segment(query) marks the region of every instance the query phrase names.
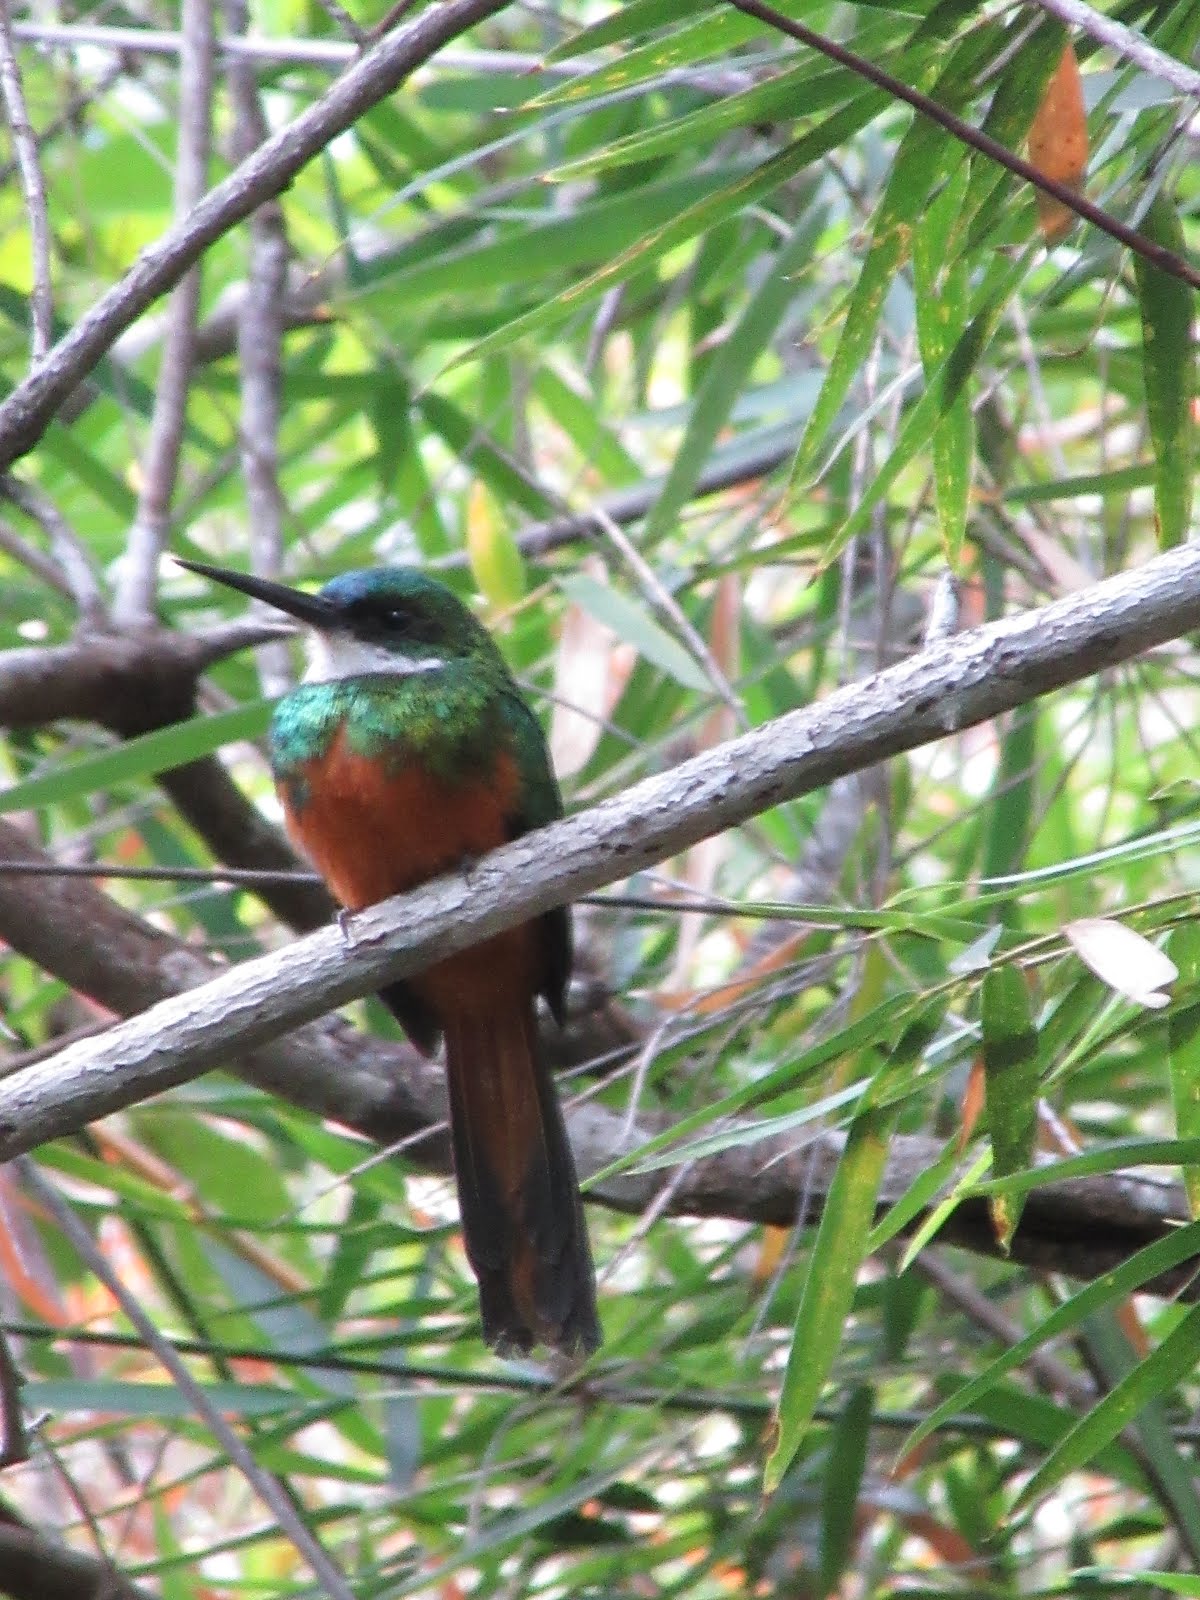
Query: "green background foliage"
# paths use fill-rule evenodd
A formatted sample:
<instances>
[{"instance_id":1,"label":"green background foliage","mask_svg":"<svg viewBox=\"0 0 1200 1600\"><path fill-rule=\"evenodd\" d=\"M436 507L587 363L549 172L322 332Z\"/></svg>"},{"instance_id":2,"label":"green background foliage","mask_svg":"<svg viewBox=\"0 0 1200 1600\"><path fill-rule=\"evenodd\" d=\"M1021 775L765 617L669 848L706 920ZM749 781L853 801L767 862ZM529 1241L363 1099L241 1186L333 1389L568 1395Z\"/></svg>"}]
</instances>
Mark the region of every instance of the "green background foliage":
<instances>
[{"instance_id":1,"label":"green background foliage","mask_svg":"<svg viewBox=\"0 0 1200 1600\"><path fill-rule=\"evenodd\" d=\"M1195 1186L1197 653L1188 640L752 822L578 914L587 971L622 1010L624 1046L586 1045L561 1085L639 1128L618 1169L670 1179L694 1160L772 1162L792 1142L796 1222L766 1228L730 1202L703 1219L590 1207L606 1343L574 1391L552 1362L498 1360L483 1348L449 1184L412 1148L379 1154L337 1126L218 1072L35 1153L112 1262L362 1595L1090 1595L1200 1567L1200 1510L1193 1467L1197 1312L1136 1290L1193 1256L1196 1224L1129 1242L1124 1263L1084 1287L1051 1251L1046 1271L936 1243L956 1205L985 1195L1003 1237L1049 1179L1145 1167ZM1045 250L1030 188L850 72L722 5L572 3L503 10L335 140L280 199L290 251L277 448L283 578L305 584L378 561L427 564L481 609L552 732L573 810L915 649L935 591L956 580L963 626L1043 603L1194 534L1195 296L1090 226ZM308 1572L198 1416L12 1172L0 1174L2 1306L35 1431L31 1459L0 1478L10 1508L166 1596L312 1594ZM20 42L17 52L48 193L57 330L70 327L171 223L180 95L176 57ZM195 718L121 742L95 718L11 728L0 804L60 861L205 868L214 856L154 776L219 748L245 793L277 819L257 740L271 690L249 652L213 667ZM826 4L780 5L1018 151L1067 34L1039 8L944 0ZM162 348L155 314L127 333L14 473L56 508L111 593L134 520ZM251 262L245 227L207 251L169 549L244 567L257 532L245 504L241 375L230 313ZM1200 177L1181 93L1079 34L1096 202L1182 254L1196 249ZM251 890L222 883L114 883L118 901L201 950L236 961L287 936ZM0 653L79 640L78 608L27 552L60 559L44 525L9 503L0 530ZM13 1059L105 1018L9 936L0 974ZM0 369L9 388L27 371L31 274L27 216L13 177L0 193ZM326 90L330 69L267 58L255 70L268 123L278 128ZM1200 45L1200 6L1134 2L1115 9L1141 38L1182 62ZM202 630L245 608L163 563L160 624ZM1077 919L1120 919L1180 969L1162 1011L1139 943L1080 959ZM327 9L263 0L250 19L266 39L344 40ZM930 1161L899 1194L880 1187L892 1138L926 1138ZM211 182L233 167L233 109L218 78ZM174 30L177 9L154 2L98 20ZM846 1135L831 1184L815 1165L829 1133ZM363 27L384 7L353 0Z\"/></svg>"}]
</instances>

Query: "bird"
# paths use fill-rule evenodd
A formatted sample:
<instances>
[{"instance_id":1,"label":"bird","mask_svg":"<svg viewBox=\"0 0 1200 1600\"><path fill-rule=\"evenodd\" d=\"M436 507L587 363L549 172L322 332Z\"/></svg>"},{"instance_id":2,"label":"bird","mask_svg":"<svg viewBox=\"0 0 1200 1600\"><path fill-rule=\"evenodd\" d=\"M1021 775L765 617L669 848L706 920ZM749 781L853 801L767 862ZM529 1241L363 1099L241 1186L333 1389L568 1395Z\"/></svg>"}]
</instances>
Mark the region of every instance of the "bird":
<instances>
[{"instance_id":1,"label":"bird","mask_svg":"<svg viewBox=\"0 0 1200 1600\"><path fill-rule=\"evenodd\" d=\"M176 558L185 569L267 604L305 626L309 642L304 679L276 702L269 728L269 758L289 835L312 862L341 906L350 914L450 871L467 870L488 851L563 816L562 800L541 727L490 632L446 585L414 566L385 566L342 572L314 593L204 562ZM528 1353L539 1344L581 1358L600 1344L594 1268L570 1142L539 1034L535 1001L540 994L561 1026L572 959L571 911L563 905L487 939L379 991L417 1049L431 1057L444 1037L452 1151L466 1255L477 1279L484 1339L501 1354Z\"/></svg>"}]
</instances>

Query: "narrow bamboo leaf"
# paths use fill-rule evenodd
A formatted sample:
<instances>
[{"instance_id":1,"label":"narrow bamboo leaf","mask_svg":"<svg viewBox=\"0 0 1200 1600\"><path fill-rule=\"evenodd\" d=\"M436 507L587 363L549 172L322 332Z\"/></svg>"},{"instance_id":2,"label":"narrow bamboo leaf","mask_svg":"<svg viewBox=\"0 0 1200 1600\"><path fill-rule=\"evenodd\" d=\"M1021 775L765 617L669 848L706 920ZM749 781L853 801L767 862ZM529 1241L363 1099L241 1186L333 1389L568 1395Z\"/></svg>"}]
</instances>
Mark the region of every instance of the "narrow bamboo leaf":
<instances>
[{"instance_id":1,"label":"narrow bamboo leaf","mask_svg":"<svg viewBox=\"0 0 1200 1600\"><path fill-rule=\"evenodd\" d=\"M1140 1361L1056 1447L1019 1494L1013 1508L1014 1514L1038 1502L1070 1473L1083 1467L1104 1447L1112 1443L1149 1401L1166 1396L1182 1379L1192 1373L1200 1360L1200 1306L1194 1305L1151 1353Z\"/></svg>"},{"instance_id":2,"label":"narrow bamboo leaf","mask_svg":"<svg viewBox=\"0 0 1200 1600\"><path fill-rule=\"evenodd\" d=\"M984 1180L974 1183L969 1190L971 1196L983 1196L1004 1191L1021 1193L1050 1184L1140 1166L1174 1166L1184 1162L1200 1160L1200 1138L1174 1139L1134 1139L1120 1140L1077 1156L1041 1163L1034 1168L999 1179Z\"/></svg>"},{"instance_id":3,"label":"narrow bamboo leaf","mask_svg":"<svg viewBox=\"0 0 1200 1600\"><path fill-rule=\"evenodd\" d=\"M947 1141L940 1156L914 1178L905 1192L885 1213L872 1230L869 1242L869 1252L875 1253L907 1227L932 1203L935 1197L952 1175L960 1157L956 1141Z\"/></svg>"},{"instance_id":4,"label":"narrow bamboo leaf","mask_svg":"<svg viewBox=\"0 0 1200 1600\"><path fill-rule=\"evenodd\" d=\"M665 216L677 216L722 190L726 183L744 181L748 168L743 160L634 188L575 208L558 217L547 207L544 221L506 222L503 217L480 238L385 274L375 273L371 287L350 296L355 309L379 316L386 326L393 322L399 311L409 320L418 302L449 294L476 297L513 285L526 286L551 274L574 273L607 261L634 247Z\"/></svg>"},{"instance_id":5,"label":"narrow bamboo leaf","mask_svg":"<svg viewBox=\"0 0 1200 1600\"><path fill-rule=\"evenodd\" d=\"M1037 760L1038 713L1036 703L1017 709L1006 721L1001 741L1001 749L987 817L982 876L988 882L1018 873L1023 866L1034 813L1034 778ZM1005 919L1007 926L1013 927L1019 914L1019 900L1010 903Z\"/></svg>"},{"instance_id":6,"label":"narrow bamboo leaf","mask_svg":"<svg viewBox=\"0 0 1200 1600\"><path fill-rule=\"evenodd\" d=\"M621 51L616 59L544 91L531 104L536 108L578 103L630 85L661 77L665 72L701 60L724 57L729 50L754 38L763 25L728 6L712 10L706 7L698 13L684 10L684 24L641 45ZM680 18L680 8L676 5L673 18L665 18L654 6L644 15L655 20L643 21L640 31ZM809 0L778 0L778 9L785 14L797 14Z\"/></svg>"},{"instance_id":7,"label":"narrow bamboo leaf","mask_svg":"<svg viewBox=\"0 0 1200 1600\"><path fill-rule=\"evenodd\" d=\"M1160 548L1168 548L1187 538L1191 515L1196 459L1194 403L1197 393L1197 358L1192 336L1193 292L1185 283L1138 256L1134 262L1142 324L1142 359L1149 429L1155 457L1155 503ZM1142 231L1153 241L1186 256L1186 243L1178 212L1170 200L1160 192L1141 222Z\"/></svg>"},{"instance_id":8,"label":"narrow bamboo leaf","mask_svg":"<svg viewBox=\"0 0 1200 1600\"><path fill-rule=\"evenodd\" d=\"M913 235L913 262L918 340L927 380L935 373L967 330L969 281L966 257L950 249L950 240L961 211L970 169L964 158L916 226ZM946 560L952 571L957 569L965 534L974 448L974 428L969 396L964 388L951 402L935 428L932 441L936 506Z\"/></svg>"},{"instance_id":9,"label":"narrow bamboo leaf","mask_svg":"<svg viewBox=\"0 0 1200 1600\"><path fill-rule=\"evenodd\" d=\"M686 687L703 691L711 690L711 683L695 660L641 605L620 592L600 583L582 572L561 578L560 586L569 598L627 642L633 644L640 654Z\"/></svg>"},{"instance_id":10,"label":"narrow bamboo leaf","mask_svg":"<svg viewBox=\"0 0 1200 1600\"><path fill-rule=\"evenodd\" d=\"M597 21L574 31L546 54L545 61L552 63L572 59L615 44L622 44L627 40L680 21L679 0L628 0L620 8ZM691 13L696 17L702 11L716 8L700 6Z\"/></svg>"},{"instance_id":11,"label":"narrow bamboo leaf","mask_svg":"<svg viewBox=\"0 0 1200 1600\"><path fill-rule=\"evenodd\" d=\"M1176 1127L1178 1137L1192 1140L1200 1138L1200 999L1188 1004L1174 1004L1167 1015L1168 1056ZM1181 992L1195 994L1200 987L1200 926L1189 921L1173 930L1168 943L1168 954L1178 969ZM1200 1163L1189 1162L1181 1169L1192 1217L1200 1216Z\"/></svg>"},{"instance_id":12,"label":"narrow bamboo leaf","mask_svg":"<svg viewBox=\"0 0 1200 1600\"><path fill-rule=\"evenodd\" d=\"M825 221L825 208L812 205L816 187L809 185L797 203L802 214L708 368L693 405L686 432L657 501L648 516L644 538L651 546L669 531L682 506L690 499L698 478L756 360L776 330L797 292L795 276L812 256Z\"/></svg>"},{"instance_id":13,"label":"narrow bamboo leaf","mask_svg":"<svg viewBox=\"0 0 1200 1600\"><path fill-rule=\"evenodd\" d=\"M768 1493L777 1488L801 1444L840 1345L844 1323L853 1302L858 1271L864 1257L895 1114L891 1111L865 1111L851 1128L844 1153L832 1183L811 1254L776 1417L775 1440L765 1468L765 1486Z\"/></svg>"},{"instance_id":14,"label":"narrow bamboo leaf","mask_svg":"<svg viewBox=\"0 0 1200 1600\"><path fill-rule=\"evenodd\" d=\"M1156 1570L1139 1570L1116 1574L1110 1568L1084 1567L1074 1569L1066 1576L1072 1593L1100 1592L1106 1588L1114 1592L1124 1588L1137 1589L1146 1588L1200 1600L1200 1577Z\"/></svg>"},{"instance_id":15,"label":"narrow bamboo leaf","mask_svg":"<svg viewBox=\"0 0 1200 1600\"><path fill-rule=\"evenodd\" d=\"M940 1403L906 1439L903 1450L906 1455L953 1416L971 1412L978 1399L1046 1342L1068 1336L1096 1311L1137 1291L1141 1285L1193 1258L1200 1250L1200 1224L1190 1224L1141 1249L1118 1268L1093 1281L1053 1311L1032 1332L1007 1349L976 1376Z\"/></svg>"},{"instance_id":16,"label":"narrow bamboo leaf","mask_svg":"<svg viewBox=\"0 0 1200 1600\"><path fill-rule=\"evenodd\" d=\"M673 1124L671 1128L651 1138L636 1150L616 1158L583 1182L585 1189L606 1181L657 1155L677 1142L729 1116L770 1102L776 1095L796 1087L819 1069L871 1046L885 1046L907 1022L923 1011L925 1003L919 996L894 995L792 1059Z\"/></svg>"},{"instance_id":17,"label":"narrow bamboo leaf","mask_svg":"<svg viewBox=\"0 0 1200 1600\"><path fill-rule=\"evenodd\" d=\"M681 150L711 144L724 133L737 128L778 119L795 119L798 113L809 118L829 107L841 106L861 91L861 80L845 69L822 70L807 59L767 80L670 121L627 134L608 145L554 168L550 176L555 180L565 182L616 168L661 158Z\"/></svg>"},{"instance_id":18,"label":"narrow bamboo leaf","mask_svg":"<svg viewBox=\"0 0 1200 1600\"><path fill-rule=\"evenodd\" d=\"M555 424L569 436L587 465L604 476L609 484L619 485L639 482L643 474L638 462L627 450L615 430L605 424L596 398L587 392L581 380L568 378L544 361L539 364L533 379L534 392Z\"/></svg>"},{"instance_id":19,"label":"narrow bamboo leaf","mask_svg":"<svg viewBox=\"0 0 1200 1600\"><path fill-rule=\"evenodd\" d=\"M56 1414L107 1412L129 1417L190 1418L196 1415L191 1401L173 1384L96 1379L33 1379L22 1386L22 1398L33 1413L44 1410ZM205 1396L215 1410L230 1416L255 1417L298 1411L306 1404L304 1398L285 1388L242 1382L216 1382L201 1385Z\"/></svg>"},{"instance_id":20,"label":"narrow bamboo leaf","mask_svg":"<svg viewBox=\"0 0 1200 1600\"><path fill-rule=\"evenodd\" d=\"M523 597L526 587L524 564L519 548L498 507L482 480L476 480L468 493L466 507L466 548L472 573L480 590L490 605L499 609L515 606Z\"/></svg>"},{"instance_id":21,"label":"narrow bamboo leaf","mask_svg":"<svg viewBox=\"0 0 1200 1600\"><path fill-rule=\"evenodd\" d=\"M1165 1497L1191 1551L1200 1549L1200 1501L1197 1496L1190 1453L1186 1459L1174 1437L1171 1417L1162 1398L1150 1398L1141 1409L1136 1424L1136 1432L1148 1466L1153 1470L1159 1493ZM1141 1358L1122 1325L1116 1306L1090 1316L1083 1334L1091 1362L1103 1374L1103 1387L1112 1387L1136 1367Z\"/></svg>"},{"instance_id":22,"label":"narrow bamboo leaf","mask_svg":"<svg viewBox=\"0 0 1200 1600\"><path fill-rule=\"evenodd\" d=\"M833 1427L823 1484L819 1560L819 1594L834 1595L852 1549L860 1488L865 1468L875 1396L872 1386L862 1385L852 1391Z\"/></svg>"},{"instance_id":23,"label":"narrow bamboo leaf","mask_svg":"<svg viewBox=\"0 0 1200 1600\"><path fill-rule=\"evenodd\" d=\"M196 760L234 741L257 738L265 732L271 711L270 702L258 701L212 716L197 717L131 740L114 749L75 760L52 772L41 774L0 791L0 813L40 808L135 780Z\"/></svg>"},{"instance_id":24,"label":"narrow bamboo leaf","mask_svg":"<svg viewBox=\"0 0 1200 1600\"><path fill-rule=\"evenodd\" d=\"M941 129L920 118L912 124L897 153L891 178L876 210L870 248L850 298L842 331L817 401L802 438L794 468L793 481L810 469L848 394L852 380L866 358L893 279L909 256L914 226L932 190L960 154Z\"/></svg>"},{"instance_id":25,"label":"narrow bamboo leaf","mask_svg":"<svg viewBox=\"0 0 1200 1600\"><path fill-rule=\"evenodd\" d=\"M858 95L821 124L747 174L651 230L616 257L527 312L522 313L472 345L455 358L453 365L476 360L501 350L529 334L560 323L583 306L671 250L759 201L856 131L883 108L887 100L876 90Z\"/></svg>"},{"instance_id":26,"label":"narrow bamboo leaf","mask_svg":"<svg viewBox=\"0 0 1200 1600\"><path fill-rule=\"evenodd\" d=\"M952 406L989 345L1009 298L1025 276L1026 266L1023 258L1011 263L993 296L972 320L905 419L898 438L884 463L864 490L858 504L820 553L818 564L823 569L835 561L847 544L867 526L877 504L920 450L929 442L940 420Z\"/></svg>"},{"instance_id":27,"label":"narrow bamboo leaf","mask_svg":"<svg viewBox=\"0 0 1200 1600\"><path fill-rule=\"evenodd\" d=\"M906 1248L899 1264L899 1271L907 1270L921 1250L937 1233L947 1218L961 1202L964 1197L978 1192L980 1176L991 1168L991 1150L987 1149L980 1152L967 1170L956 1182L951 1192L939 1202L915 1231Z\"/></svg>"},{"instance_id":28,"label":"narrow bamboo leaf","mask_svg":"<svg viewBox=\"0 0 1200 1600\"><path fill-rule=\"evenodd\" d=\"M983 978L981 1011L987 1124L995 1171L1000 1178L1029 1166L1036 1132L1039 1077L1038 1043L1028 988L1023 972L1014 965L991 968ZM1000 1193L991 1198L989 1206L999 1245L1007 1253L1023 1207L1022 1196Z\"/></svg>"}]
</instances>

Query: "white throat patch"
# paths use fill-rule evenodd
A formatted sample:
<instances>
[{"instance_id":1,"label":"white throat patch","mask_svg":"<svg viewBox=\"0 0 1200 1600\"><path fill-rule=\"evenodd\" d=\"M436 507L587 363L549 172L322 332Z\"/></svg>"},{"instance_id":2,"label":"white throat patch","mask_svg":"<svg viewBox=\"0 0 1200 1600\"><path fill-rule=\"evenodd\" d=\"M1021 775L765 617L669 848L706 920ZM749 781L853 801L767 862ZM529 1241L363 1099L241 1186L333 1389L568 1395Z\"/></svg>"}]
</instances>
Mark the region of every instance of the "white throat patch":
<instances>
[{"instance_id":1,"label":"white throat patch","mask_svg":"<svg viewBox=\"0 0 1200 1600\"><path fill-rule=\"evenodd\" d=\"M440 670L446 663L440 658L412 659L383 646L361 640L348 633L337 631L326 633L310 630L307 636L307 652L308 662L303 681L309 683L325 682L353 676L379 674L406 676Z\"/></svg>"}]
</instances>

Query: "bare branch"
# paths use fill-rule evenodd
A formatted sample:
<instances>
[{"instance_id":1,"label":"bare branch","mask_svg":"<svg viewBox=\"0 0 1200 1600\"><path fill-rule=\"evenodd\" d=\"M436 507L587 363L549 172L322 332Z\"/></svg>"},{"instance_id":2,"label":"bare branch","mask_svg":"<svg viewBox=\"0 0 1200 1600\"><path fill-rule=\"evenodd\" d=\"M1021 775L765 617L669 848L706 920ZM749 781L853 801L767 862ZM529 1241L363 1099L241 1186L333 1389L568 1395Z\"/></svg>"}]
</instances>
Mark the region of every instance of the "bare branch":
<instances>
[{"instance_id":1,"label":"bare branch","mask_svg":"<svg viewBox=\"0 0 1200 1600\"><path fill-rule=\"evenodd\" d=\"M315 1114L354 1129L384 1147L400 1144L426 1170L448 1172L450 1157L444 1133L445 1093L442 1072L406 1046L359 1033L332 1016L228 1062L244 1079ZM217 965L84 883L46 878L32 897L21 884L0 874L0 935L27 957L72 987L125 1015L209 979ZM812 1143L783 1138L734 1144L719 1154L687 1163L686 1174L630 1170L591 1190L592 1200L639 1216L669 1193L668 1212L794 1226L800 1206L809 1222L819 1216L839 1161L842 1139L825 1133ZM1180 1185L1144 1176L1121 1176L1047 1186L1031 1193L1012 1250L1013 1261L1084 1278L1110 1270L1140 1246L1163 1236L1188 1215ZM643 1116L631 1130L624 1117L592 1102L569 1109L569 1124L580 1170L591 1173L670 1125L664 1116ZM17 1132L19 1146L73 1132L96 1111L90 1100L76 1102L70 1083L50 1082L40 1106L36 1091L25 1098ZM880 1204L897 1201L942 1154L939 1140L904 1136L893 1141ZM939 1237L987 1255L996 1255L995 1237L984 1202L966 1202L956 1210ZM0 818L0 842L6 858L48 864L46 856ZM1164 1293L1196 1292L1185 1267L1152 1286ZM14 1080L50 1050L7 1063ZM0 1115L13 1110L0 1101Z\"/></svg>"},{"instance_id":2,"label":"bare branch","mask_svg":"<svg viewBox=\"0 0 1200 1600\"><path fill-rule=\"evenodd\" d=\"M14 1600L155 1600L150 1590L129 1580L110 1563L98 1557L51 1542L30 1526L0 1517L0 1592Z\"/></svg>"},{"instance_id":3,"label":"bare branch","mask_svg":"<svg viewBox=\"0 0 1200 1600\"><path fill-rule=\"evenodd\" d=\"M177 479L191 375L201 287L199 267L184 274L172 296L159 371L149 439L142 462L140 493L114 601L114 615L120 626L144 628L152 624L159 558L167 540L170 510ZM213 18L208 0L182 0L183 49L180 68L179 127L175 167L174 213L177 224L186 223L206 191L211 143L213 75Z\"/></svg>"},{"instance_id":4,"label":"bare branch","mask_svg":"<svg viewBox=\"0 0 1200 1600\"><path fill-rule=\"evenodd\" d=\"M37 143L29 121L21 79L15 56L9 5L0 5L0 89L11 134L30 230L32 281L30 299L31 321L31 361L35 366L44 358L53 341L53 300L51 278L50 237L45 190L39 163Z\"/></svg>"},{"instance_id":5,"label":"bare branch","mask_svg":"<svg viewBox=\"0 0 1200 1600\"><path fill-rule=\"evenodd\" d=\"M295 1025L550 908L643 868L772 806L824 786L839 777L958 731L1090 674L1107 669L1200 624L1200 547L1181 546L1144 566L1026 614L973 630L642 782L587 812L542 829L487 856L466 879L455 874L355 916L351 946L338 928L328 928L221 975L198 991L165 1001L94 1040L81 1041L0 1084L0 1157L181 1082L238 1052L259 1046Z\"/></svg>"},{"instance_id":6,"label":"bare branch","mask_svg":"<svg viewBox=\"0 0 1200 1600\"><path fill-rule=\"evenodd\" d=\"M48 1211L60 1233L69 1241L83 1263L103 1284L142 1339L239 1471L277 1520L280 1528L331 1600L356 1600L346 1579L297 1510L296 1506L277 1477L259 1466L246 1443L209 1399L179 1354L162 1337L136 1297L113 1270L89 1232L53 1184L43 1176L36 1164L23 1157L20 1163L22 1181Z\"/></svg>"},{"instance_id":7,"label":"bare branch","mask_svg":"<svg viewBox=\"0 0 1200 1600\"><path fill-rule=\"evenodd\" d=\"M129 54L176 57L181 51L181 36L174 32L138 27L108 26L85 22L63 23L23 20L13 23L13 35L18 40L71 49L89 46ZM232 37L218 40L222 56L245 59L268 71L282 64L321 68L336 72L352 64L361 54L355 45L335 40L245 37ZM461 49L442 52L432 70L484 74L541 73L552 79L569 79L585 73L596 59L547 62L542 54L503 51ZM388 15L372 28L372 38L391 32L398 15ZM461 25L454 33L465 31Z\"/></svg>"},{"instance_id":8,"label":"bare branch","mask_svg":"<svg viewBox=\"0 0 1200 1600\"><path fill-rule=\"evenodd\" d=\"M308 161L445 44L479 21L504 9L509 0L447 0L422 12L407 28L388 36L345 72L323 97L272 138L204 197L190 217L175 225L141 254L132 267L50 351L43 362L0 405L0 471L36 444L58 406L99 361L122 330L163 293L172 288L211 244L265 201L280 193Z\"/></svg>"},{"instance_id":9,"label":"bare branch","mask_svg":"<svg viewBox=\"0 0 1200 1600\"><path fill-rule=\"evenodd\" d=\"M239 439L247 499L252 570L259 575L277 577L283 568L283 503L278 478L278 445L282 389L282 348L289 251L282 206L273 199L257 209L250 218L250 272L237 328L241 401ZM252 67L246 60L231 59L228 72L235 113L234 147L239 160L247 158L268 139L268 129ZM285 642L258 651L259 678L265 696L278 695L291 686L290 655ZM225 14L230 33L243 34L249 22L245 0L226 0ZM365 37L348 16L350 34L363 44Z\"/></svg>"},{"instance_id":10,"label":"bare branch","mask_svg":"<svg viewBox=\"0 0 1200 1600\"><path fill-rule=\"evenodd\" d=\"M29 1454L28 1436L25 1429L20 1394L22 1379L5 1335L0 1331L0 1469L28 1460Z\"/></svg>"},{"instance_id":11,"label":"bare branch","mask_svg":"<svg viewBox=\"0 0 1200 1600\"><path fill-rule=\"evenodd\" d=\"M254 618L242 618L190 636L165 630L138 636L94 632L62 646L19 648L0 652L0 726L12 728L39 727L63 719L92 721L128 736L189 714L196 681L205 668L233 653L277 636L278 628Z\"/></svg>"},{"instance_id":12,"label":"bare branch","mask_svg":"<svg viewBox=\"0 0 1200 1600\"><path fill-rule=\"evenodd\" d=\"M14 504L43 531L50 549L52 563L59 575L56 584L74 600L82 624L87 628L101 625L107 615L104 594L92 554L51 500L41 490L8 474L0 482L0 493Z\"/></svg>"},{"instance_id":13,"label":"bare branch","mask_svg":"<svg viewBox=\"0 0 1200 1600\"><path fill-rule=\"evenodd\" d=\"M1043 10L1076 27L1148 73L1170 84L1181 93L1191 98L1200 97L1200 74L1184 62L1161 51L1142 36L1116 19L1103 14L1081 0L1032 0Z\"/></svg>"}]
</instances>

